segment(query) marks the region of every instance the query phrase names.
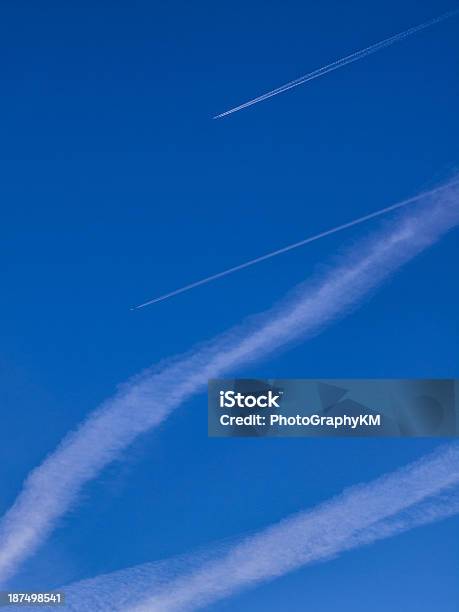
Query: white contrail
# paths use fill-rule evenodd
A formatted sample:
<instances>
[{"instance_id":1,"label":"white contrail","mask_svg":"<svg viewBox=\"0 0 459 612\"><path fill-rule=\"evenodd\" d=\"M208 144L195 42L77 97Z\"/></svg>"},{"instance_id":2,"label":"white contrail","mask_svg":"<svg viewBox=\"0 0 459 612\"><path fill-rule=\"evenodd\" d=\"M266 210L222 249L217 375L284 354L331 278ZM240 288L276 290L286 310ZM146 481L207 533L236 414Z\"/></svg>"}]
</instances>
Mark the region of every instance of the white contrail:
<instances>
[{"instance_id":1,"label":"white contrail","mask_svg":"<svg viewBox=\"0 0 459 612\"><path fill-rule=\"evenodd\" d=\"M454 508L455 513L458 509L457 486L459 482L459 444L454 444L397 471L367 484L349 489L339 496L311 510L296 514L242 541L219 559L210 561L198 569L178 578L159 588L145 601L130 608L130 612L176 612L196 609L232 595L244 588L281 576L302 566L330 558L346 550L381 539L420 523L440 519ZM447 502L416 509L414 514L402 515L407 509L425 501L431 496L443 492L447 493ZM455 498L453 502L449 497L448 493L453 487ZM396 519L388 524L380 523L391 517Z\"/></svg>"},{"instance_id":2,"label":"white contrail","mask_svg":"<svg viewBox=\"0 0 459 612\"><path fill-rule=\"evenodd\" d=\"M135 310L160 302L208 283L241 270L282 254L344 230L409 205L421 201L427 196L434 195L447 188L449 189L451 185L450 184L425 192L421 193L415 196L396 203L387 207L324 231L266 254L250 260L215 274L209 276L157 297L130 309Z\"/></svg>"},{"instance_id":3,"label":"white contrail","mask_svg":"<svg viewBox=\"0 0 459 612\"><path fill-rule=\"evenodd\" d=\"M124 610L168 612L198 608L240 590L286 573L303 565L327 560L343 552L384 539L414 528L441 520L459 513L459 446L456 444L442 449L402 469L367 484L349 489L339 496L326 503L288 518L280 523L232 543L223 543L206 552L133 567L78 582L61 588L66 594L66 610L101 612Z\"/></svg>"},{"instance_id":4,"label":"white contrail","mask_svg":"<svg viewBox=\"0 0 459 612\"><path fill-rule=\"evenodd\" d=\"M404 39L418 32L456 15L459 13L459 9L455 9L423 23L406 30L351 54L287 83L277 88L215 116L214 119L222 118L246 108L305 83L315 79L340 68L346 65L357 61L365 57Z\"/></svg>"},{"instance_id":5,"label":"white contrail","mask_svg":"<svg viewBox=\"0 0 459 612\"><path fill-rule=\"evenodd\" d=\"M135 602L139 602L145 599L146 594L170 583L177 578L196 569L212 559L216 559L231 547L226 542L220 543L212 547L189 554L149 563L142 564L66 585L55 589L65 593L65 604L64 609L73 611L110 612L117 610L127 610Z\"/></svg>"},{"instance_id":6,"label":"white contrail","mask_svg":"<svg viewBox=\"0 0 459 612\"><path fill-rule=\"evenodd\" d=\"M356 246L314 282L299 286L294 294L274 308L168 364L146 372L130 381L95 411L76 430L65 437L57 449L29 474L17 499L0 522L0 581L4 581L14 573L20 563L33 553L75 501L80 490L86 482L95 477L140 434L158 425L179 405L205 388L209 378L217 378L234 371L239 366L264 357L295 339L311 337L356 306L399 268L437 241L443 235L459 223L459 187L454 183L451 188L425 198L425 205L416 209L416 214L407 214L380 233Z\"/></svg>"}]
</instances>

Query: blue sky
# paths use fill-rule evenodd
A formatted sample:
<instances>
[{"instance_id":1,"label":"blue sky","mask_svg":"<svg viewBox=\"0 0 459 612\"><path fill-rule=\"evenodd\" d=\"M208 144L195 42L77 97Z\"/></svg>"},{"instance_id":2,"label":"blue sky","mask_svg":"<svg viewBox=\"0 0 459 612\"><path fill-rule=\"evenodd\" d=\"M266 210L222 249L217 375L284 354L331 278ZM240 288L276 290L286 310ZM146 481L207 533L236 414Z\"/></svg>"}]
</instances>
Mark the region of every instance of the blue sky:
<instances>
[{"instance_id":1,"label":"blue sky","mask_svg":"<svg viewBox=\"0 0 459 612\"><path fill-rule=\"evenodd\" d=\"M0 187L3 208L0 232L3 255L0 370L2 422L0 430L0 512L9 508L29 470L120 382L150 364L180 352L266 307L370 228L358 227L143 311L131 312L128 307L191 281L407 197L442 180L458 167L458 18L452 19L353 65L221 121L211 121L211 116L335 59L455 7L454 2L386 2L234 2L227 6L216 3L104 2L56 3L4 2L1 9L0 44L4 56ZM207 440L206 398L202 396L179 409L160 429L142 439L85 491L80 503L13 583L42 588L183 552L211 541L261 527L417 457L437 444L427 440ZM457 308L459 294L453 264L459 254L457 235L453 233L409 265L357 311L310 342L233 374L250 377L455 377L459 376ZM296 573L214 607L220 610L278 610L287 597L292 610L304 609L305 601L317 612L352 602L351 610L455 610L459 599L457 518Z\"/></svg>"}]
</instances>

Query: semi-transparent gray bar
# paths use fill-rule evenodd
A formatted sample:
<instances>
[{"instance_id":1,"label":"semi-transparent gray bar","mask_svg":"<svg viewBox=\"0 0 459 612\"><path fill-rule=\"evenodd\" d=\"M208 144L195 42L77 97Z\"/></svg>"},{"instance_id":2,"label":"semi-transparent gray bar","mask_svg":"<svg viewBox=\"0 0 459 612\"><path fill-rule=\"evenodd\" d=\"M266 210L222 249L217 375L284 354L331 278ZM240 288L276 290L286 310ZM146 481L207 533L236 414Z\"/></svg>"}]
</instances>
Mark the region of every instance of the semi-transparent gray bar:
<instances>
[{"instance_id":1,"label":"semi-transparent gray bar","mask_svg":"<svg viewBox=\"0 0 459 612\"><path fill-rule=\"evenodd\" d=\"M378 437L444 437L457 436L459 429L459 380L452 379L210 379L208 386L208 434L214 437L258 437L267 436L278 437L343 436Z\"/></svg>"},{"instance_id":2,"label":"semi-transparent gray bar","mask_svg":"<svg viewBox=\"0 0 459 612\"><path fill-rule=\"evenodd\" d=\"M0 591L0 606L6 606L13 609L16 607L33 606L41 607L46 606L58 606L65 603L65 594L61 591Z\"/></svg>"}]
</instances>

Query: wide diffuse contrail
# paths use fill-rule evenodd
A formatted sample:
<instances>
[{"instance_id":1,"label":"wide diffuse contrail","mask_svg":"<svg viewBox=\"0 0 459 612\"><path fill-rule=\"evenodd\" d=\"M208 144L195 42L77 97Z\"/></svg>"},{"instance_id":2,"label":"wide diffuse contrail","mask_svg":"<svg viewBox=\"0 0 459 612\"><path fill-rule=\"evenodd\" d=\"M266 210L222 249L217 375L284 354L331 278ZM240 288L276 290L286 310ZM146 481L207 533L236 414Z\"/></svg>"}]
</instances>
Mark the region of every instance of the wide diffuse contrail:
<instances>
[{"instance_id":1,"label":"wide diffuse contrail","mask_svg":"<svg viewBox=\"0 0 459 612\"><path fill-rule=\"evenodd\" d=\"M459 445L454 444L403 468L369 483L349 489L339 496L312 509L295 514L242 541L231 549L219 559L204 563L202 567L174 580L160 588L141 604L129 608L129 612L181 612L198 609L232 595L244 588L284 575L305 565L331 558L342 552L384 538L422 523L441 519L448 511L447 507L429 503L424 505L430 496L456 489L459 479ZM421 513L403 517L404 511L420 503ZM458 511L457 497L449 497L450 505ZM384 523L391 517L396 517L395 523Z\"/></svg>"},{"instance_id":2,"label":"wide diffuse contrail","mask_svg":"<svg viewBox=\"0 0 459 612\"><path fill-rule=\"evenodd\" d=\"M459 445L456 443L440 449L407 466L367 483L348 489L341 494L324 503L291 516L256 533L240 537L229 543L223 542L207 551L199 551L176 558L132 567L62 587L66 597L66 610L101 612L127 611L132 612L179 612L197 609L306 565L326 561L343 553L455 515L459 512Z\"/></svg>"},{"instance_id":3,"label":"wide diffuse contrail","mask_svg":"<svg viewBox=\"0 0 459 612\"><path fill-rule=\"evenodd\" d=\"M404 200L369 214L363 216L346 223L334 227L304 239L245 262L181 287L168 293L159 296L132 308L131 310L136 310L160 302L216 280L267 260L339 232L401 208L419 202L428 196L433 195L451 186L451 183Z\"/></svg>"},{"instance_id":4,"label":"wide diffuse contrail","mask_svg":"<svg viewBox=\"0 0 459 612\"><path fill-rule=\"evenodd\" d=\"M426 197L423 206L358 244L327 269L323 269L315 280L298 286L293 294L268 311L251 319L168 363L163 363L130 380L108 399L71 433L28 475L16 500L0 521L0 583L4 583L46 538L76 501L83 486L98 475L107 465L116 459L138 436L162 423L173 410L206 388L208 378L219 378L285 347L292 341L313 336L357 306L401 267L439 240L442 236L459 224L459 188L455 182L450 188Z\"/></svg>"},{"instance_id":5,"label":"wide diffuse contrail","mask_svg":"<svg viewBox=\"0 0 459 612\"><path fill-rule=\"evenodd\" d=\"M459 13L459 8L458 8L418 25L355 52L283 85L244 103L215 116L214 119L222 118L289 90L340 68L346 65L357 61L406 38L418 32L454 16Z\"/></svg>"}]
</instances>

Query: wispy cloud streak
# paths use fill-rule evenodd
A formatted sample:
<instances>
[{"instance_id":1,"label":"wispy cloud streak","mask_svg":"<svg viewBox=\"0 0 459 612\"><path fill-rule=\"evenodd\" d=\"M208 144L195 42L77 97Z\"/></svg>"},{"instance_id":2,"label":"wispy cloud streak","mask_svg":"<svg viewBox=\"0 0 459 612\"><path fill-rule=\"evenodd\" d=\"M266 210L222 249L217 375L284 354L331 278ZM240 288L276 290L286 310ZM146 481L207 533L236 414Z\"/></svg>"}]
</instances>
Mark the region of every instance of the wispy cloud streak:
<instances>
[{"instance_id":1,"label":"wispy cloud streak","mask_svg":"<svg viewBox=\"0 0 459 612\"><path fill-rule=\"evenodd\" d=\"M196 609L232 595L242 589L283 575L305 565L329 559L343 552L396 534L416 526L443 518L459 511L459 499L456 488L452 496L447 491L459 484L459 445L455 444L404 468L370 483L349 489L334 499L311 510L297 514L241 542L221 558L205 564L197 570L179 578L156 590L148 600L130 608L130 612L176 612ZM446 491L446 497L424 503L430 496Z\"/></svg>"},{"instance_id":2,"label":"wispy cloud streak","mask_svg":"<svg viewBox=\"0 0 459 612\"><path fill-rule=\"evenodd\" d=\"M208 379L220 377L249 362L257 360L297 339L311 337L356 306L399 268L437 241L442 235L459 223L459 187L454 183L451 188L427 197L415 214L407 214L378 234L357 245L313 282L300 285L293 294L274 308L169 363L147 371L122 386L114 396L105 402L60 443L57 449L29 474L16 501L0 522L0 580L4 582L15 572L21 562L33 553L75 501L84 484L99 474L102 469L119 456L138 435L158 425L178 406L205 388Z\"/></svg>"},{"instance_id":3,"label":"wispy cloud streak","mask_svg":"<svg viewBox=\"0 0 459 612\"><path fill-rule=\"evenodd\" d=\"M366 57L397 42L401 41L414 34L452 17L459 13L459 9L455 9L423 23L418 25L364 48L324 66L285 84L279 87L215 116L214 119L222 118L251 106L322 76Z\"/></svg>"},{"instance_id":4,"label":"wispy cloud streak","mask_svg":"<svg viewBox=\"0 0 459 612\"><path fill-rule=\"evenodd\" d=\"M231 543L223 542L205 551L154 563L148 563L75 583L62 588L66 592L67 609L76 612L86 610L104 612L120 610L173 612L198 608L308 564L326 561L350 550L394 536L411 529L445 519L459 513L459 445L442 449L398 471L364 485L348 489L344 493L317 507L297 514L256 534L239 538Z\"/></svg>"}]
</instances>

